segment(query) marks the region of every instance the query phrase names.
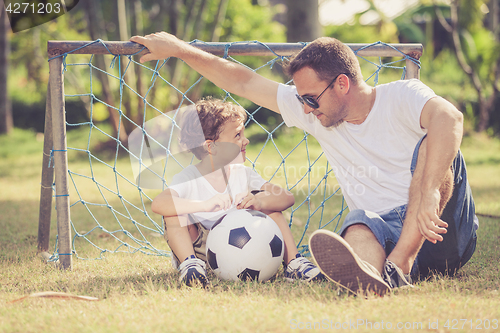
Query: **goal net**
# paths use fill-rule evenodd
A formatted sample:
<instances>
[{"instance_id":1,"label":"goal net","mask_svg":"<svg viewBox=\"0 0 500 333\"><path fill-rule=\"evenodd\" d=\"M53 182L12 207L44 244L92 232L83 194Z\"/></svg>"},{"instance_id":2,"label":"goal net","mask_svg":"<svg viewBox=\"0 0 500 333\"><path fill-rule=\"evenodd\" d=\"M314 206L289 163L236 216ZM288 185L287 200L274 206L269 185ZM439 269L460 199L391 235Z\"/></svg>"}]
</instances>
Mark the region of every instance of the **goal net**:
<instances>
[{"instance_id":1,"label":"goal net","mask_svg":"<svg viewBox=\"0 0 500 333\"><path fill-rule=\"evenodd\" d=\"M140 65L138 57L148 51L139 45L129 42L104 42L99 40L91 42L50 41L48 45L50 72L46 117L39 228L39 251L49 252L49 261L60 261L63 268L71 268L72 258L87 259L101 259L108 253L126 252L169 257L171 253L163 237L164 231L162 217L153 213L150 207L155 196L168 187L173 175L195 161L183 158L175 145L178 134L178 121L183 109L208 96L227 100L242 106L247 112L246 135L250 142L245 163L266 179L294 193L296 204L284 212L300 252L308 254L307 242L309 234L320 228L338 231L346 206L332 170L315 139L303 130L286 127L280 115L255 105L244 99L220 89L191 69L179 59L172 58ZM358 56L367 82L372 85L400 79L418 78L422 46L418 44L387 44L379 42L371 44L348 44ZM241 64L273 80L290 84L289 78L283 75L280 64L304 47L306 43L284 43L268 44L257 42L207 43L193 40L192 45ZM48 244L53 199L57 213L57 236L54 244Z\"/></svg>"}]
</instances>

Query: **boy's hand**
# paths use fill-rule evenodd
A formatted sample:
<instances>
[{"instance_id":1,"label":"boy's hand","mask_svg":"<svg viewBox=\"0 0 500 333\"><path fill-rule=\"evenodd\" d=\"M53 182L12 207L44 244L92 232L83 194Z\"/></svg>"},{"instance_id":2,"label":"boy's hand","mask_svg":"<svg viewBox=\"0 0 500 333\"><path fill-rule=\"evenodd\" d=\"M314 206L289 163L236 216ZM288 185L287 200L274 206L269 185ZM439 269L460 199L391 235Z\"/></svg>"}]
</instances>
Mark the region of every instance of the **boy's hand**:
<instances>
[{"instance_id":1,"label":"boy's hand","mask_svg":"<svg viewBox=\"0 0 500 333\"><path fill-rule=\"evenodd\" d=\"M243 192L242 192L236 195L234 201L235 205L238 206L248 194L251 194L247 191Z\"/></svg>"},{"instance_id":2,"label":"boy's hand","mask_svg":"<svg viewBox=\"0 0 500 333\"><path fill-rule=\"evenodd\" d=\"M259 211L263 210L262 209L262 195L256 195L249 193L237 204L236 208L239 209L251 209Z\"/></svg>"},{"instance_id":3,"label":"boy's hand","mask_svg":"<svg viewBox=\"0 0 500 333\"><path fill-rule=\"evenodd\" d=\"M214 196L210 199L204 202L204 211L207 212L213 212L221 210L226 210L230 208L232 204L231 197L226 193L224 194L219 194Z\"/></svg>"}]
</instances>

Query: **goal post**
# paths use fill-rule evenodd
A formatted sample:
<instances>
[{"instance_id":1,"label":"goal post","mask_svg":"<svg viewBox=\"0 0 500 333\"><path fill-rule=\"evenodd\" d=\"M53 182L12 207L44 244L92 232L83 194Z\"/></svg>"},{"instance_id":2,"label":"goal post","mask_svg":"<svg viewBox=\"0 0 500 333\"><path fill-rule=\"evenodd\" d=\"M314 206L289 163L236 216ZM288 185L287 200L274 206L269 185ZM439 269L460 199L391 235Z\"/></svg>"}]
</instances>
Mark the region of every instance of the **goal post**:
<instances>
[{"instance_id":1,"label":"goal post","mask_svg":"<svg viewBox=\"0 0 500 333\"><path fill-rule=\"evenodd\" d=\"M65 57L70 54L85 54L89 55L104 54L115 56L143 55L148 51L143 46L132 42L106 42L99 40L94 42L82 41L48 41L49 67L50 71L46 107L44 144L41 189L38 240L38 252L47 252L49 247L50 223L53 197L55 201L57 216L57 242L55 254L59 261L61 269L71 269L73 252L70 213L70 196L66 129L67 125L66 118L64 84ZM213 54L221 56L262 56L289 57L302 49L307 43L272 43L250 42L214 43L195 41L189 44ZM360 57L403 57L405 62L404 71L404 79L419 78L419 59L423 51L422 44L386 44L381 42L372 44L347 44Z\"/></svg>"}]
</instances>

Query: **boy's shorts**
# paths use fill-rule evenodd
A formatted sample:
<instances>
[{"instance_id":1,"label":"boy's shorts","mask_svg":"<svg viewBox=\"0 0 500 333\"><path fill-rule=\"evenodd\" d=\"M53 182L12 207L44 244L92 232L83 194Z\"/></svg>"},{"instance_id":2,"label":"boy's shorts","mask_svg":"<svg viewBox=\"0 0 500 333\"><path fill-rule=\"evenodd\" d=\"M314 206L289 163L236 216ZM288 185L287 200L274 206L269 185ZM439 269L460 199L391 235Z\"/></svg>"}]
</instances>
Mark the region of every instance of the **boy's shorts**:
<instances>
[{"instance_id":1,"label":"boy's shorts","mask_svg":"<svg viewBox=\"0 0 500 333\"><path fill-rule=\"evenodd\" d=\"M441 219L448 223L447 233L443 235L443 241L434 244L426 240L418 254L411 271L412 278L422 278L434 271L447 275L452 275L470 259L475 250L476 245L478 222L475 212L475 207L467 177L465 163L462 155L459 150L452 164L452 169L454 177L454 186L453 193L442 214ZM394 248L400 236L406 213L407 205L402 205L382 215L363 210L354 210L347 215L339 234L342 235L349 226L356 224L364 224L372 231L388 256ZM414 151L411 166L412 175L416 167L419 149L424 136L420 139Z\"/></svg>"},{"instance_id":2,"label":"boy's shorts","mask_svg":"<svg viewBox=\"0 0 500 333\"><path fill-rule=\"evenodd\" d=\"M206 241L210 230L206 228L198 222L188 224L194 227L198 230L198 237L193 242L193 247L196 257L207 263L206 254ZM180 259L172 252L172 263L175 269L177 268L181 262L186 258ZM169 242L166 231L164 232L164 237L168 244ZM190 219L194 218L190 215L188 215Z\"/></svg>"}]
</instances>

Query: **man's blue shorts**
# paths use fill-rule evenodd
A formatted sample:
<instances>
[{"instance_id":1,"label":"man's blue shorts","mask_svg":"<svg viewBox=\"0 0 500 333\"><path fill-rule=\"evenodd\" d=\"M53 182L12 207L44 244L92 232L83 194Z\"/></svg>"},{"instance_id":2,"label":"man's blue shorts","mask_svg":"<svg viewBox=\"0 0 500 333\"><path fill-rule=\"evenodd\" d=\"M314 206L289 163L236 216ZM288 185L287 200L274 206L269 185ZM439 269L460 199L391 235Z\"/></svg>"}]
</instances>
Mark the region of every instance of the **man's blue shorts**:
<instances>
[{"instance_id":1,"label":"man's blue shorts","mask_svg":"<svg viewBox=\"0 0 500 333\"><path fill-rule=\"evenodd\" d=\"M441 219L448 223L447 233L443 235L443 241L434 244L426 240L418 254L411 271L412 278L424 278L431 272L436 271L446 275L452 275L470 259L475 250L476 245L478 222L475 212L475 207L470 187L468 183L465 163L462 155L459 150L452 164L452 169L454 176L454 186L453 193L442 214ZM353 210L347 215L339 234L342 235L349 226L356 224L364 224L373 232L388 256L395 246L400 236L406 213L407 204L391 210L382 215L363 210ZM419 149L424 136L417 144L414 151L411 166L412 175L416 167Z\"/></svg>"}]
</instances>

